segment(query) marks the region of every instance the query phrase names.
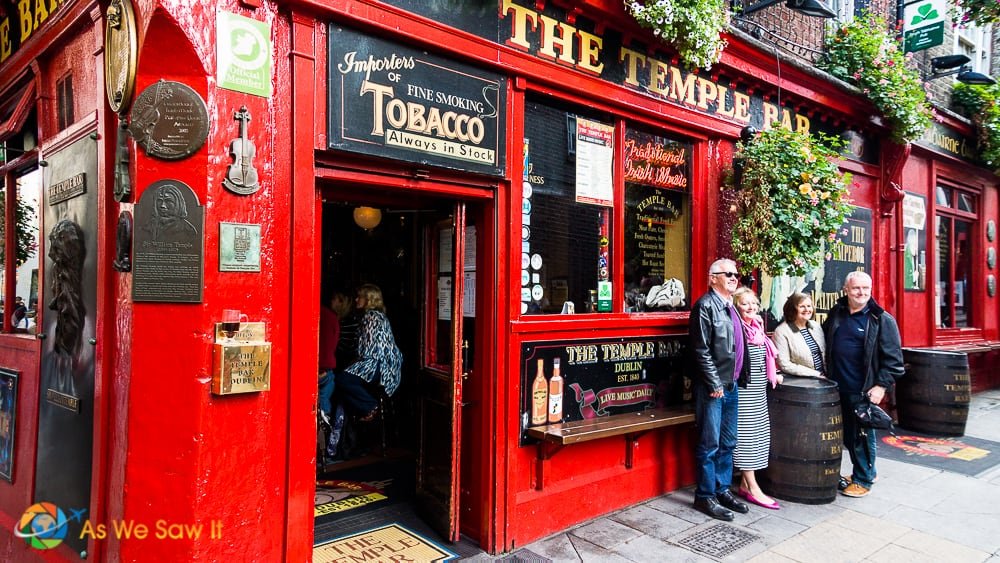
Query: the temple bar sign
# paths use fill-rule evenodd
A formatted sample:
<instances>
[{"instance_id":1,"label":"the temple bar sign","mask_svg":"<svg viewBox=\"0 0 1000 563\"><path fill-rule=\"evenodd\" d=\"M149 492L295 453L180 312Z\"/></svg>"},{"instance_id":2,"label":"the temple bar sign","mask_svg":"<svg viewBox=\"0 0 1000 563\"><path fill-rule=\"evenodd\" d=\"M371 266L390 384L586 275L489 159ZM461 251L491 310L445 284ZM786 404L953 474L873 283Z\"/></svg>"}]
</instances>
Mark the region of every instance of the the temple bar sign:
<instances>
[{"instance_id":1,"label":"the temple bar sign","mask_svg":"<svg viewBox=\"0 0 1000 563\"><path fill-rule=\"evenodd\" d=\"M57 14L64 6L72 4L75 0L0 0L0 65L6 62L8 58L25 44Z\"/></svg>"},{"instance_id":2,"label":"the temple bar sign","mask_svg":"<svg viewBox=\"0 0 1000 563\"><path fill-rule=\"evenodd\" d=\"M332 24L329 31L329 148L497 176L503 175L505 170L505 137L506 79L502 76Z\"/></svg>"}]
</instances>

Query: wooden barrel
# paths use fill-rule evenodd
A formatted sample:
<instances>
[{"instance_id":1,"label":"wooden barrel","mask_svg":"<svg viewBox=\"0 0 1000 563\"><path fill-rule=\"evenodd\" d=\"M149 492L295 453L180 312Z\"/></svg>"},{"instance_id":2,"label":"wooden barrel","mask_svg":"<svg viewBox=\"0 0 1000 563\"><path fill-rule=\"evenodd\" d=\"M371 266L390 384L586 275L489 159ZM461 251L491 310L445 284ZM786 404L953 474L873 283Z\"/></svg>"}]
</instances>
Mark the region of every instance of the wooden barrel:
<instances>
[{"instance_id":1,"label":"wooden barrel","mask_svg":"<svg viewBox=\"0 0 1000 563\"><path fill-rule=\"evenodd\" d=\"M759 472L759 482L766 493L777 498L807 504L820 504L832 502L836 498L842 457L842 417L837 383L826 379L785 375L783 383L769 390L768 400L771 431L771 447L768 468Z\"/></svg>"},{"instance_id":2,"label":"wooden barrel","mask_svg":"<svg viewBox=\"0 0 1000 563\"><path fill-rule=\"evenodd\" d=\"M951 351L924 349L904 349L904 359L906 366L905 376L898 381L896 395L899 426L927 434L945 436L963 436L968 416L971 391L968 358L966 351Z\"/></svg>"}]
</instances>

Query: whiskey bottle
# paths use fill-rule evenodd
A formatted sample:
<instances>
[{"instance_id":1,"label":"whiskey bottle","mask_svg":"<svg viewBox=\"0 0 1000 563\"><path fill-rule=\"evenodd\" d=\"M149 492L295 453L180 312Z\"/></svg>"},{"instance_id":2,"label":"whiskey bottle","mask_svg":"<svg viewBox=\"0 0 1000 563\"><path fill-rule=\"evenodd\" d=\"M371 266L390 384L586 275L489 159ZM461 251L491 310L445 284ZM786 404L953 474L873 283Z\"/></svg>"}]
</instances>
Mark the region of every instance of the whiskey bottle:
<instances>
[{"instance_id":1,"label":"whiskey bottle","mask_svg":"<svg viewBox=\"0 0 1000 563\"><path fill-rule=\"evenodd\" d=\"M548 423L558 423L562 421L563 413L563 386L564 382L563 378L560 374L560 359L556 357L553 361L553 372L548 385Z\"/></svg>"},{"instance_id":2,"label":"whiskey bottle","mask_svg":"<svg viewBox=\"0 0 1000 563\"><path fill-rule=\"evenodd\" d=\"M536 375L533 381L531 389L531 425L534 426L545 424L547 419L548 388L548 383L544 374L544 359L538 359Z\"/></svg>"}]
</instances>

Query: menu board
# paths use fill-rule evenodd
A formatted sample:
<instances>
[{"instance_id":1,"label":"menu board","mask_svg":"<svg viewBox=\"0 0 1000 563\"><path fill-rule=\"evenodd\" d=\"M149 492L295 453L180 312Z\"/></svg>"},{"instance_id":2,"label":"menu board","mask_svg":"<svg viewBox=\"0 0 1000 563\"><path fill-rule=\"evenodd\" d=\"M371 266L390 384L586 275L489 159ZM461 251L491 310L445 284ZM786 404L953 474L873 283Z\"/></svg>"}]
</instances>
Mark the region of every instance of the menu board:
<instances>
[{"instance_id":1,"label":"menu board","mask_svg":"<svg viewBox=\"0 0 1000 563\"><path fill-rule=\"evenodd\" d=\"M638 338L620 338L596 340L575 340L523 343L521 347L521 445L535 442L526 435L526 429L531 426L532 388L537 375L540 360L547 390L553 374L553 365L558 359L563 380L560 421L565 422L639 411L652 407L662 407L691 401L691 380L683 375L688 338L687 334Z\"/></svg>"}]
</instances>

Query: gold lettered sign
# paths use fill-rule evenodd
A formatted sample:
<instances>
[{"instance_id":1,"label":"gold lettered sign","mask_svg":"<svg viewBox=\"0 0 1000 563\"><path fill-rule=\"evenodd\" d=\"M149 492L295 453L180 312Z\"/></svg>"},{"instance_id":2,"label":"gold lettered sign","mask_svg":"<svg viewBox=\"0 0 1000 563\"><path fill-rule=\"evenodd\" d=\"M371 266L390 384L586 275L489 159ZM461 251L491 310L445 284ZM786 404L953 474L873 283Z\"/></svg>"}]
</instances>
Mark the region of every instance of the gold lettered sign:
<instances>
[{"instance_id":1,"label":"gold lettered sign","mask_svg":"<svg viewBox=\"0 0 1000 563\"><path fill-rule=\"evenodd\" d=\"M271 343L265 341L265 323L261 322L252 323L241 323L240 329L230 338L223 332L221 323L217 323L215 328L216 342L213 347L213 365L212 394L224 395L264 391L269 390L270 378Z\"/></svg>"},{"instance_id":2,"label":"gold lettered sign","mask_svg":"<svg viewBox=\"0 0 1000 563\"><path fill-rule=\"evenodd\" d=\"M134 12L130 0L112 0L106 11L105 46L105 75L107 99L112 110L117 113L127 112L135 86L137 55L136 26Z\"/></svg>"}]
</instances>

